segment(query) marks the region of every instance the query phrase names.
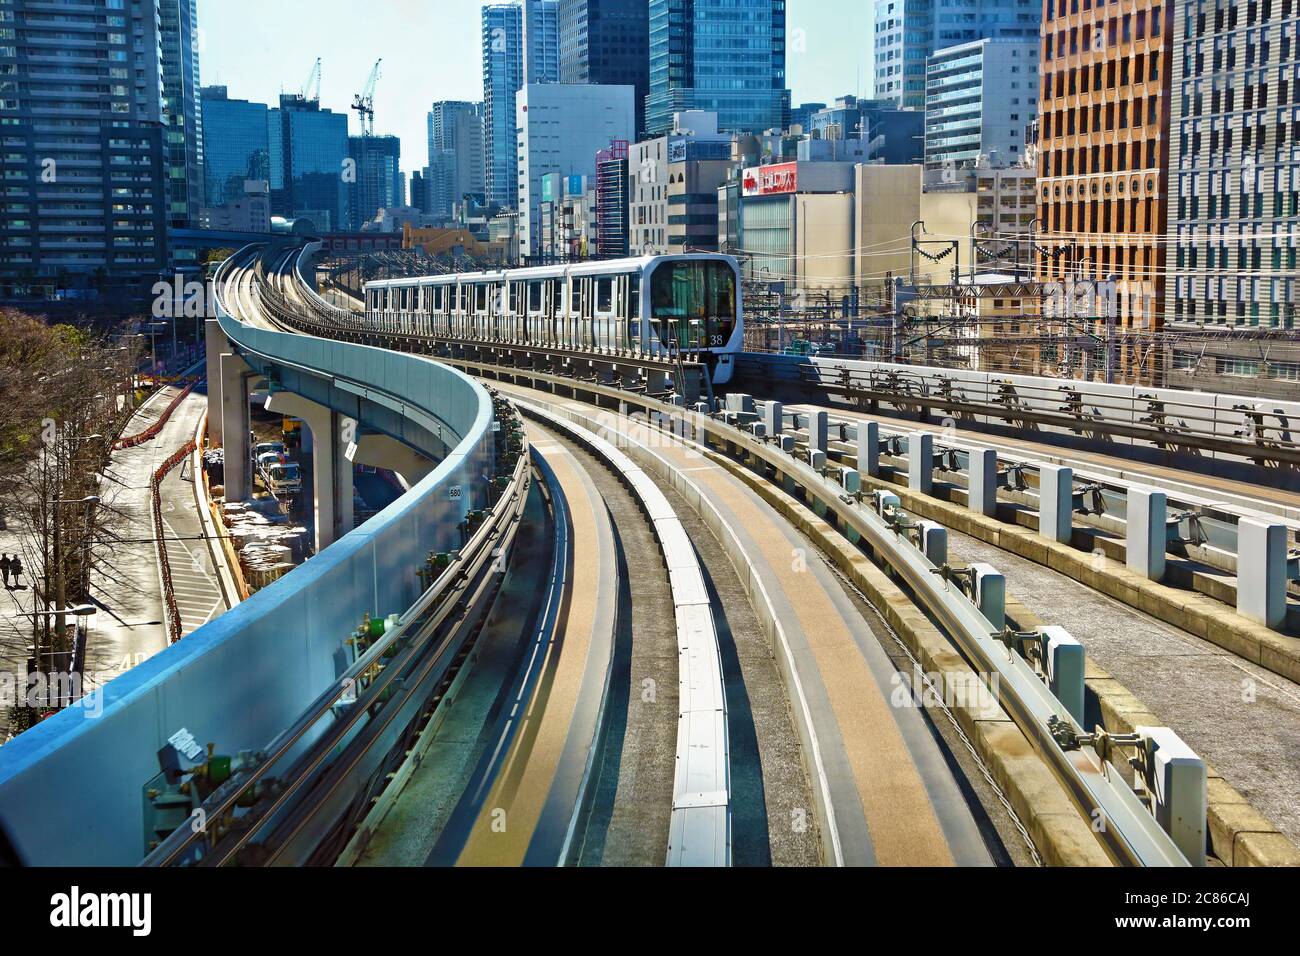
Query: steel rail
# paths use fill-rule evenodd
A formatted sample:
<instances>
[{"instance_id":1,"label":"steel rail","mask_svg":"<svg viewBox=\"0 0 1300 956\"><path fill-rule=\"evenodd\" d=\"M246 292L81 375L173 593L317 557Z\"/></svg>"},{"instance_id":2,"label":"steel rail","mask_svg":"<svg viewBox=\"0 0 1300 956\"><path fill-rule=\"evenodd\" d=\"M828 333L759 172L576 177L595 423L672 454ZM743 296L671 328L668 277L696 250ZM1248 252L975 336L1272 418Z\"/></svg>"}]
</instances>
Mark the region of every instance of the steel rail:
<instances>
[{"instance_id":1,"label":"steel rail","mask_svg":"<svg viewBox=\"0 0 1300 956\"><path fill-rule=\"evenodd\" d=\"M495 546L462 579L462 586L446 595L441 607L427 621L414 623L418 632L409 647L386 665L380 675L350 707L353 718L313 745L313 755L304 762L308 769L294 779L293 788L299 790L311 783L301 802L288 806L282 801L261 814L256 824L241 831L236 840L220 843L215 852L203 859L203 866L220 866L234 858L238 851L269 825L272 847L263 865L277 865L307 832L370 755L385 739L385 733L397 721L402 732L415 724L440 676L446 673L474 626L487 613L488 598L496 593L494 566L501 557L509 553L521 521L526 491L518 496L518 504ZM441 641L434 643L432 637L443 630L452 612L463 614ZM363 714L370 717L354 737L347 734ZM317 755L329 758L341 744L344 750L323 766ZM274 820L280 809L286 810L288 820ZM365 780L371 780L378 768L371 766ZM394 750L390 748L379 754L379 763ZM370 710L381 703L378 714Z\"/></svg>"}]
</instances>

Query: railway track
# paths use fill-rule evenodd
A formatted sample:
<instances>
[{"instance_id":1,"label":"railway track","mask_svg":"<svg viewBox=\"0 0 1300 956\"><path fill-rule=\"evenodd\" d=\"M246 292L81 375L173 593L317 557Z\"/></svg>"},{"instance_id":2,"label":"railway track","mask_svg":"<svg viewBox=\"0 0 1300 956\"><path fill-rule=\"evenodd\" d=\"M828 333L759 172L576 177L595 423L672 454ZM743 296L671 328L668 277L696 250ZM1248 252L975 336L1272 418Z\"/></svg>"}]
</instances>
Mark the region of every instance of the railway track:
<instances>
[{"instance_id":1,"label":"railway track","mask_svg":"<svg viewBox=\"0 0 1300 956\"><path fill-rule=\"evenodd\" d=\"M791 556L800 553L786 521L762 520L755 503L768 495L722 466L709 441L721 440L753 465L772 458L762 446L738 440L722 426L705 421L703 446L675 440L648 453L667 457L663 474L694 505L723 520L737 572L758 580L765 612L774 625L773 652L782 669L800 735L826 862L917 862L919 854L932 864L994 862L987 820L976 819L970 798L947 769L947 756L936 750L925 713L888 706L886 685L896 682L897 672L862 618L832 574L792 568ZM1026 665L999 660L979 638L967 639L978 616L939 596L923 566L894 544L881 553L879 533L851 504L817 492L811 503L854 536L867 536L904 588L899 595L913 610L887 609L906 618L929 618L978 672L1003 676L995 701L1025 743L1036 752L1075 823L1058 818L1055 825L1079 830L1074 849L1094 862L1171 864L1185 861L1124 786L1117 788L1105 770L1106 757L1087 748L1064 749L1047 719L1064 721L1064 712ZM556 413L556 386L596 401L628 401L648 409L664 407L652 399L589 382L441 353L434 343L401 342L403 351L424 351L478 374L510 379L521 375L552 390L543 402ZM268 305L264 290L255 290L244 272L240 284L245 296L281 327L307 333L329 333L313 307L310 317L284 304L291 297L283 291ZM813 487L800 472L773 460L779 471L813 494ZM998 792L1002 809L1038 811ZM1093 835L1089 823L1100 811L1112 825ZM971 746L970 757L988 761L998 756ZM1011 829L1028 834L1031 825L1014 819ZM672 457L704 454L704 465ZM758 557L766 573L755 573ZM563 413L578 417L576 406ZM299 289L299 304L309 298Z\"/></svg>"}]
</instances>

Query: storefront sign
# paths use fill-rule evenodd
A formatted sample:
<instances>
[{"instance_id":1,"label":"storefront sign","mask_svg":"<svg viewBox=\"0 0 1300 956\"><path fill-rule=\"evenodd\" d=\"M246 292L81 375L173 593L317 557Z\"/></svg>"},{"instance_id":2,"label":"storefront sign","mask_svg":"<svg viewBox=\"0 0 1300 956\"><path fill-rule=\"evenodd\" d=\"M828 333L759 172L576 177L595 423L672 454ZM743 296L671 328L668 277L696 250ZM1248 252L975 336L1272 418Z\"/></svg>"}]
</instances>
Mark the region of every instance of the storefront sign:
<instances>
[{"instance_id":1,"label":"storefront sign","mask_svg":"<svg viewBox=\"0 0 1300 956\"><path fill-rule=\"evenodd\" d=\"M798 163L784 163L745 169L743 176L743 190L745 196L758 196L793 193L797 191L798 183Z\"/></svg>"}]
</instances>

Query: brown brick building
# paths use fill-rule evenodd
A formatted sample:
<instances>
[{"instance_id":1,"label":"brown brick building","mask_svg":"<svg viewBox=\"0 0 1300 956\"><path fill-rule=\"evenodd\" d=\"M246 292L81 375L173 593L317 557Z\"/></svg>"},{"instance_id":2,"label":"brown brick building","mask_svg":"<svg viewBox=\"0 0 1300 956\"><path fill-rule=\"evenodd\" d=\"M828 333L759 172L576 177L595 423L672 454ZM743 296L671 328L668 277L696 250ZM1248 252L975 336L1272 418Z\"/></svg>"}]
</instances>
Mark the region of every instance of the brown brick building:
<instances>
[{"instance_id":1,"label":"brown brick building","mask_svg":"<svg viewBox=\"0 0 1300 956\"><path fill-rule=\"evenodd\" d=\"M1070 278L1103 280L1115 275L1118 322L1121 329L1156 329L1161 325L1170 119L1169 92L1173 13L1167 0L1045 0L1040 69L1039 159L1040 279L1067 282ZM1126 349L1121 359L1125 377L1146 377L1148 356Z\"/></svg>"}]
</instances>

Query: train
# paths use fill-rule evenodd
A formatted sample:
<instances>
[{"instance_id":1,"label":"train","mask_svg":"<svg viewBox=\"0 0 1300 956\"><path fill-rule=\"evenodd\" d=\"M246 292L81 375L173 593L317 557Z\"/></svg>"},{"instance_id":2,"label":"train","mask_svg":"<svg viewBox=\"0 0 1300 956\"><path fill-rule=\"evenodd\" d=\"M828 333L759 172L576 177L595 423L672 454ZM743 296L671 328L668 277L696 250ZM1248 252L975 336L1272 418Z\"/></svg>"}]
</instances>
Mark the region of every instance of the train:
<instances>
[{"instance_id":1,"label":"train","mask_svg":"<svg viewBox=\"0 0 1300 956\"><path fill-rule=\"evenodd\" d=\"M741 270L733 256L709 253L649 256L483 272L372 281L364 284L367 320L394 324L405 333L463 341L525 345L568 351L618 350L696 358L707 363L713 384L727 384L735 372L736 355L744 346Z\"/></svg>"}]
</instances>

